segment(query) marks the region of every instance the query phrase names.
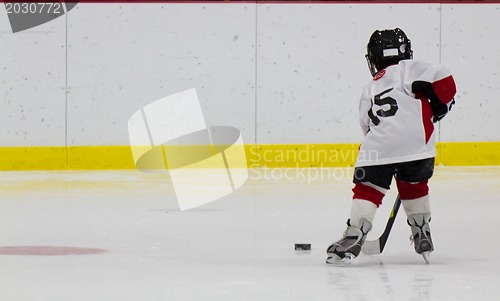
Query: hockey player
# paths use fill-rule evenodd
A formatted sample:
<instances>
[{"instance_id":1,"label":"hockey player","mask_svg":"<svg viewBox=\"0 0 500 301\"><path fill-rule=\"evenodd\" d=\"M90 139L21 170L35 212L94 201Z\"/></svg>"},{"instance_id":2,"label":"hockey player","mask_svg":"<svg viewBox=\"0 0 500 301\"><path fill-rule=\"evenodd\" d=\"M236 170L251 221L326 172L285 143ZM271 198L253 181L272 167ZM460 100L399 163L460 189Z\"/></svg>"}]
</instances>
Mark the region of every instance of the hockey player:
<instances>
[{"instance_id":1,"label":"hockey player","mask_svg":"<svg viewBox=\"0 0 500 301\"><path fill-rule=\"evenodd\" d=\"M352 207L343 238L329 246L327 250L327 263L333 263L337 261L348 261L359 255L367 234L371 228L376 209L382 204L382 200L394 176L411 231L415 250L427 259L427 255L434 250L429 224L431 217L428 189L428 180L433 175L435 154L434 123L443 118L453 106L456 89L453 77L445 67L433 65L414 59L410 40L400 28L376 31L370 36L366 57L373 78L363 91L359 107L361 128L365 136L360 148L354 172L354 182Z\"/></svg>"}]
</instances>

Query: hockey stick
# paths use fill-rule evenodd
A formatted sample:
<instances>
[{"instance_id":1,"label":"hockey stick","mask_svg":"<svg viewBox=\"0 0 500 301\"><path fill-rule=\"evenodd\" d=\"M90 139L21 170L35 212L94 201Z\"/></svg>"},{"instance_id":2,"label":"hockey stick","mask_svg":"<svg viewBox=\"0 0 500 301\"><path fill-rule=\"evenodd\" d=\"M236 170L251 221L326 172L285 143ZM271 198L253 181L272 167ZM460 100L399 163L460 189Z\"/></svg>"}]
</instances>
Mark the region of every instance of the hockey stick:
<instances>
[{"instance_id":1,"label":"hockey stick","mask_svg":"<svg viewBox=\"0 0 500 301\"><path fill-rule=\"evenodd\" d=\"M390 215L383 233L377 240L369 241L365 241L362 246L361 250L364 254L373 255L382 253L386 243L391 230L401 204L401 200L399 194L398 195L394 204Z\"/></svg>"}]
</instances>

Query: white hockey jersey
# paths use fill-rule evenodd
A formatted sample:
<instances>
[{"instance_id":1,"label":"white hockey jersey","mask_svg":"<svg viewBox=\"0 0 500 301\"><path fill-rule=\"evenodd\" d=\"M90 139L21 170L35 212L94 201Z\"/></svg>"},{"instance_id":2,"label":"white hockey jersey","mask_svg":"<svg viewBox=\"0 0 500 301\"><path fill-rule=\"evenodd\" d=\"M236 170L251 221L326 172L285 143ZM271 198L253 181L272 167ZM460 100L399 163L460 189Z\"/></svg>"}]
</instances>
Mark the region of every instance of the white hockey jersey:
<instances>
[{"instance_id":1,"label":"white hockey jersey","mask_svg":"<svg viewBox=\"0 0 500 301\"><path fill-rule=\"evenodd\" d=\"M456 90L454 79L448 70L442 66L438 66L416 60L401 60L398 65L392 65L378 72L364 90L359 105L361 127L365 136L359 150L356 167L388 164L411 161L434 157L436 156L433 118L440 119L447 113L453 103Z\"/></svg>"}]
</instances>

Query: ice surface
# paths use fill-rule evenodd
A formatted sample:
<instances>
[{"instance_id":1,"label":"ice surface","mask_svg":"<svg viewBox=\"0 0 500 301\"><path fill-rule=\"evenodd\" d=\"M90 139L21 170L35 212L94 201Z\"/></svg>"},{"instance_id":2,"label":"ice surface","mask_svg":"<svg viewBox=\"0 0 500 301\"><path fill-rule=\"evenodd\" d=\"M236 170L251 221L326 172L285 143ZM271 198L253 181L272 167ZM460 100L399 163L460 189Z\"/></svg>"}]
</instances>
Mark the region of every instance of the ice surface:
<instances>
[{"instance_id":1,"label":"ice surface","mask_svg":"<svg viewBox=\"0 0 500 301\"><path fill-rule=\"evenodd\" d=\"M41 254L0 255L0 299L12 301L23 300L77 301L120 300L385 300L500 300L500 167L439 167L430 183L433 216L431 226L436 250L430 255L431 264L427 265L409 243L410 230L401 209L383 254L375 256L360 255L350 267L337 267L325 264L327 246L341 236L349 213L351 194L350 169L312 170L250 170L250 180L238 191L208 205L184 212L179 211L168 175L147 174L136 171L62 172L0 172L0 251L10 247L31 248ZM394 184L376 215L370 239L377 237L383 229L396 194ZM50 247L105 250L105 253L57 254L42 253ZM294 251L294 243L312 243L311 252Z\"/></svg>"}]
</instances>

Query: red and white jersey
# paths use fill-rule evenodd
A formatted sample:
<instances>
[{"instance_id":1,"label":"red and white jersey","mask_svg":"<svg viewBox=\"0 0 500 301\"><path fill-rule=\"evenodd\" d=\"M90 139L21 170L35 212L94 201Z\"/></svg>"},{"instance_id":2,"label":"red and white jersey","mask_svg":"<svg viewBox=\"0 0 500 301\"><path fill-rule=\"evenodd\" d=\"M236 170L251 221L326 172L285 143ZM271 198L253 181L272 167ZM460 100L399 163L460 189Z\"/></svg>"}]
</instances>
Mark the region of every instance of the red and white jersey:
<instances>
[{"instance_id":1,"label":"red and white jersey","mask_svg":"<svg viewBox=\"0 0 500 301\"><path fill-rule=\"evenodd\" d=\"M455 83L449 71L444 66L438 66L416 60L402 60L396 65L392 65L378 72L364 90L359 105L361 127L365 136L360 148L356 164L357 167L405 162L435 157L436 153L435 146L433 116L444 116L451 105L456 91Z\"/></svg>"}]
</instances>

